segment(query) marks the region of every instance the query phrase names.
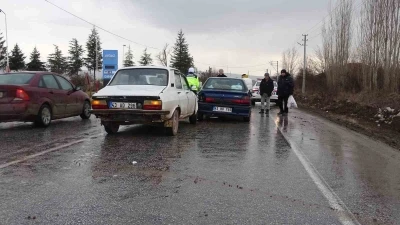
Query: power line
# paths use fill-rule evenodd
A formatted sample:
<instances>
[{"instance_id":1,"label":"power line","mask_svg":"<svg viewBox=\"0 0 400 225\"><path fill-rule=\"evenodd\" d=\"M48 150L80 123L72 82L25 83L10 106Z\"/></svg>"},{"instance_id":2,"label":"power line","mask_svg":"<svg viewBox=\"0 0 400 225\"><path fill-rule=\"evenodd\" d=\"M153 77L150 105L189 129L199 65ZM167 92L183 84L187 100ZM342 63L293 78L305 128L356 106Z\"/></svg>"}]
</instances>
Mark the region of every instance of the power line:
<instances>
[{"instance_id":1,"label":"power line","mask_svg":"<svg viewBox=\"0 0 400 225\"><path fill-rule=\"evenodd\" d=\"M142 44L131 40L127 38L121 36L103 28L96 25L97 24L92 23L85 19L70 12L51 2L47 0L44 0L47 2L57 8L79 19L95 27L96 27L101 30L117 37L135 44L146 47L147 48L155 49L156 50L161 50L158 48Z\"/></svg>"}]
</instances>

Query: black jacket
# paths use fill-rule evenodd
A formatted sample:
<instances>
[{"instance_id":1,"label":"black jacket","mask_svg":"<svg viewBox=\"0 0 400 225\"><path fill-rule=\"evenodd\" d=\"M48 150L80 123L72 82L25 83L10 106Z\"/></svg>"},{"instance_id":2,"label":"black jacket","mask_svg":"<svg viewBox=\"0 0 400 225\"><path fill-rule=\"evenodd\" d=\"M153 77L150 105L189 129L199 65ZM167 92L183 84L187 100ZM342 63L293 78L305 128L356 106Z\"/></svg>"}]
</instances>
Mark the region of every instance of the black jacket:
<instances>
[{"instance_id":1,"label":"black jacket","mask_svg":"<svg viewBox=\"0 0 400 225\"><path fill-rule=\"evenodd\" d=\"M224 74L220 74L218 75L216 76L218 77L228 77Z\"/></svg>"},{"instance_id":2,"label":"black jacket","mask_svg":"<svg viewBox=\"0 0 400 225\"><path fill-rule=\"evenodd\" d=\"M270 97L272 94L273 89L274 91L274 86L273 81L272 79L268 79L268 82L265 78L263 79L262 80L260 84L259 91L260 91L260 95L263 95L265 93Z\"/></svg>"},{"instance_id":3,"label":"black jacket","mask_svg":"<svg viewBox=\"0 0 400 225\"><path fill-rule=\"evenodd\" d=\"M277 95L280 96L288 96L293 95L294 86L294 82L292 76L289 74L288 74L285 76L280 75L278 79L278 86Z\"/></svg>"}]
</instances>

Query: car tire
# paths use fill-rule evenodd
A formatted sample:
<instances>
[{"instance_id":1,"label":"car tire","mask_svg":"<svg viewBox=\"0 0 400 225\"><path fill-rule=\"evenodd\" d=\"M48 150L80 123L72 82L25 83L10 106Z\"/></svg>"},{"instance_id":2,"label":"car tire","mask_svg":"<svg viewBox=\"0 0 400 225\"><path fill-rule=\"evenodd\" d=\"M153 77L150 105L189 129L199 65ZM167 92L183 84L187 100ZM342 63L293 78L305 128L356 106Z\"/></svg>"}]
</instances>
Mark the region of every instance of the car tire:
<instances>
[{"instance_id":1,"label":"car tire","mask_svg":"<svg viewBox=\"0 0 400 225\"><path fill-rule=\"evenodd\" d=\"M111 134L110 135L118 133L118 132L120 125L112 123L106 123L108 124L104 124L105 132L106 130L107 134Z\"/></svg>"},{"instance_id":2,"label":"car tire","mask_svg":"<svg viewBox=\"0 0 400 225\"><path fill-rule=\"evenodd\" d=\"M254 106L255 106L256 103L255 100L251 100L251 105Z\"/></svg>"},{"instance_id":3,"label":"car tire","mask_svg":"<svg viewBox=\"0 0 400 225\"><path fill-rule=\"evenodd\" d=\"M47 127L50 125L52 118L52 112L50 106L47 104L43 104L40 108L37 116L35 121L35 125L42 127Z\"/></svg>"},{"instance_id":4,"label":"car tire","mask_svg":"<svg viewBox=\"0 0 400 225\"><path fill-rule=\"evenodd\" d=\"M173 114L171 119L172 121L172 127L166 127L166 132L168 136L176 136L178 132L179 126L179 113L176 109Z\"/></svg>"},{"instance_id":5,"label":"car tire","mask_svg":"<svg viewBox=\"0 0 400 225\"><path fill-rule=\"evenodd\" d=\"M89 102L90 101L85 101L83 106L82 113L80 115L81 118L86 120L90 118L91 117L91 113L90 112L91 106Z\"/></svg>"},{"instance_id":6,"label":"car tire","mask_svg":"<svg viewBox=\"0 0 400 225\"><path fill-rule=\"evenodd\" d=\"M197 113L197 117L198 121L203 121L204 119L204 115L201 113Z\"/></svg>"},{"instance_id":7,"label":"car tire","mask_svg":"<svg viewBox=\"0 0 400 225\"><path fill-rule=\"evenodd\" d=\"M189 117L189 120L190 124L196 124L197 123L197 119L198 117L197 113L195 113Z\"/></svg>"},{"instance_id":8,"label":"car tire","mask_svg":"<svg viewBox=\"0 0 400 225\"><path fill-rule=\"evenodd\" d=\"M246 122L250 122L250 116L246 117L243 117L243 121Z\"/></svg>"}]
</instances>

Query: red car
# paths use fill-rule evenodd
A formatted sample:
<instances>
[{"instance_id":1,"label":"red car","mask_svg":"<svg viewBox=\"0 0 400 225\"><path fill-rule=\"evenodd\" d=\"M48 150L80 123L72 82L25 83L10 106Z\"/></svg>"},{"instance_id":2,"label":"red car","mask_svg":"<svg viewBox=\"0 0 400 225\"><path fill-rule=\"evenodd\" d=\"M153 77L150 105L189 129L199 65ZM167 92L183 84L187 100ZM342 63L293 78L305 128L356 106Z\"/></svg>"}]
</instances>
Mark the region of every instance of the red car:
<instances>
[{"instance_id":1,"label":"red car","mask_svg":"<svg viewBox=\"0 0 400 225\"><path fill-rule=\"evenodd\" d=\"M46 127L50 125L51 120L76 116L81 116L82 119L89 119L91 115L90 111L91 107L89 96L60 75L49 72L30 72L21 72L0 74L0 122L22 121L33 122L39 126Z\"/></svg>"}]
</instances>

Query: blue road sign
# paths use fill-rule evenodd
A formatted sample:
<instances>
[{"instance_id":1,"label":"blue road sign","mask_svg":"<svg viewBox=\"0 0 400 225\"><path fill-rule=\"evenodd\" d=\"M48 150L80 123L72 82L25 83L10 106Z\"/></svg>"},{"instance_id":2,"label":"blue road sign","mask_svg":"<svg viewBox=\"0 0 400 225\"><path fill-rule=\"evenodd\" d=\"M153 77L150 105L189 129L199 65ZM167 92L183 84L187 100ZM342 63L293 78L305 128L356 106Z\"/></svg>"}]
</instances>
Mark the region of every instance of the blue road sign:
<instances>
[{"instance_id":1,"label":"blue road sign","mask_svg":"<svg viewBox=\"0 0 400 225\"><path fill-rule=\"evenodd\" d=\"M110 80L115 73L118 69L118 50L103 50L103 64L102 68L103 72L103 80Z\"/></svg>"}]
</instances>

